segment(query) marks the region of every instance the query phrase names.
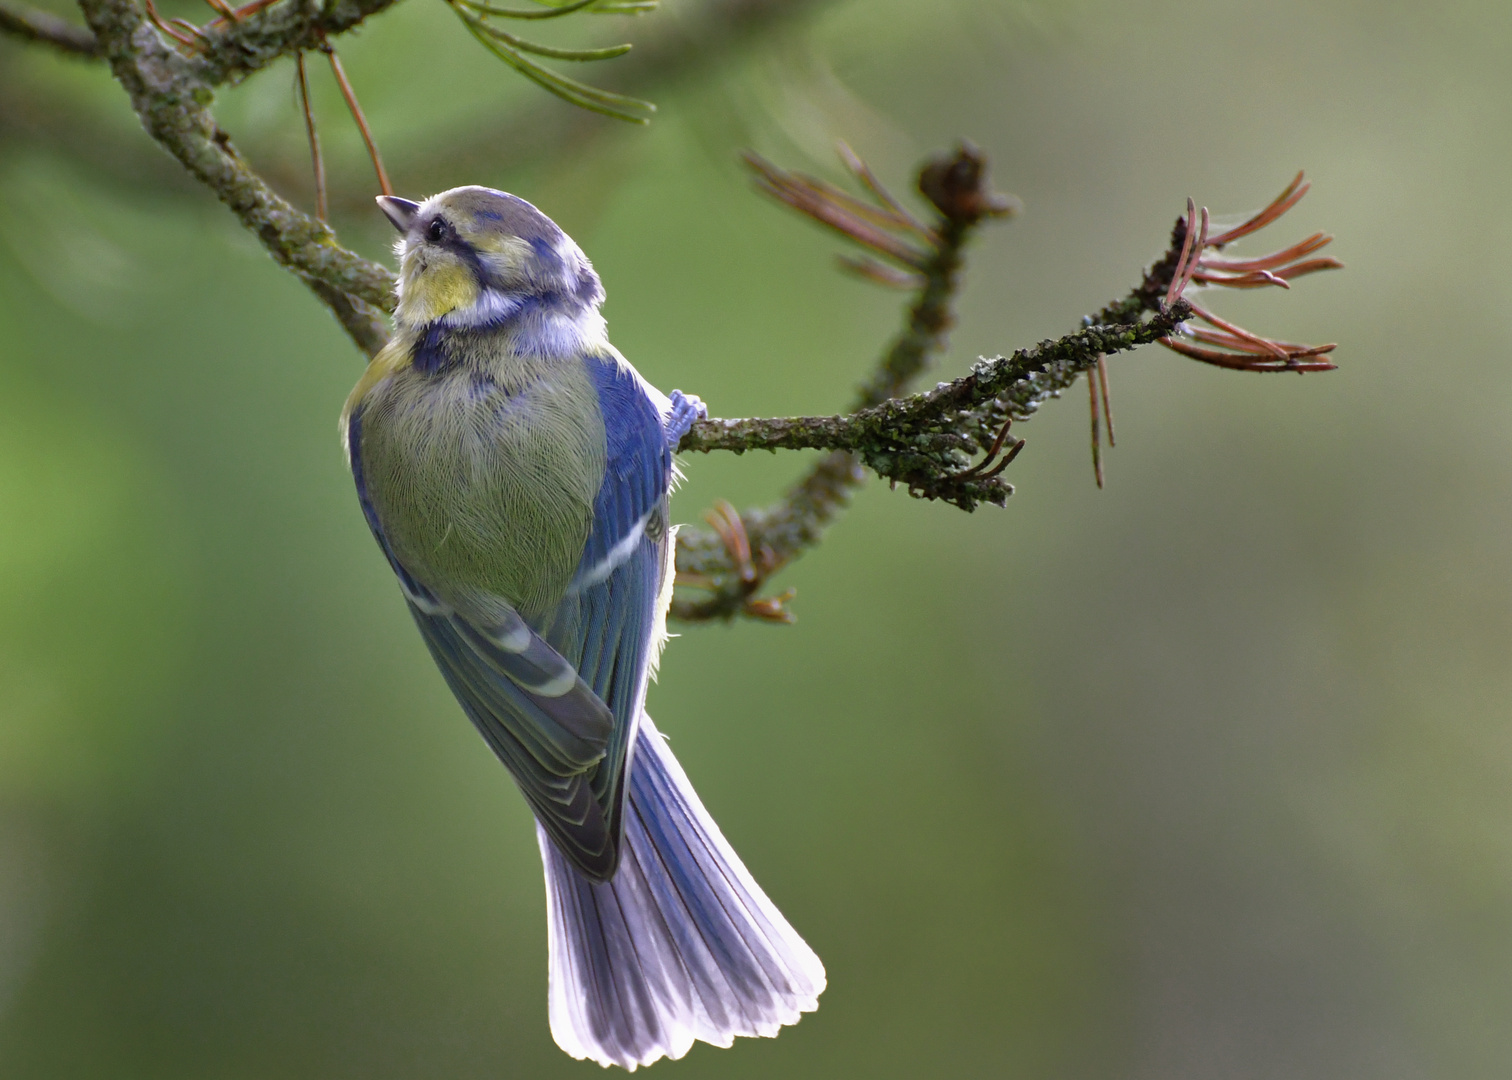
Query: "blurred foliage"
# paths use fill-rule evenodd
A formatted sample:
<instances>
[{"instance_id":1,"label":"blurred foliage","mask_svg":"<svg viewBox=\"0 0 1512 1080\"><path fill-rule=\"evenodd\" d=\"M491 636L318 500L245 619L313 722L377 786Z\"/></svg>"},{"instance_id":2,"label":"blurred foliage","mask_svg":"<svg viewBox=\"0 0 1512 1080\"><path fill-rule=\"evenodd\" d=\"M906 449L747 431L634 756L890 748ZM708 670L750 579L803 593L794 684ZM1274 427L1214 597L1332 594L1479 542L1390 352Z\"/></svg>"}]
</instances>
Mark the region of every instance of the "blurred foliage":
<instances>
[{"instance_id":1,"label":"blurred foliage","mask_svg":"<svg viewBox=\"0 0 1512 1080\"><path fill-rule=\"evenodd\" d=\"M788 165L826 169L829 139L845 135L898 187L921 155L962 133L982 144L1027 212L977 245L950 367L1063 331L1134 282L1190 193L1220 212L1258 206L1303 165L1316 184L1292 228L1331 230L1349 270L1280 294L1221 298L1219 310L1288 337L1341 341L1339 373L1302 380L1222 374L1150 349L1112 364L1119 437L1104 493L1093 488L1080 394L1026 424L1009 509L964 515L871 487L824 545L792 569L799 625L701 628L672 643L650 706L727 835L831 971L821 1010L781 1036L656 1066L658 1076L1491 1078L1512 1058L1512 662L1511 222L1503 189L1512 163L1511 11L1501 4L874 2L846 5L667 94L650 130L609 131L560 160L511 160L454 180L509 186L545 208L584 245L606 280L613 338L654 383L699 393L726 416L836 409L896 326L895 298L831 272L832 241L750 196L733 157L746 143ZM357 511L335 442L335 416L360 364L334 323L204 196L110 179L112 167L14 136L0 165L0 1076L170 1079L598 1076L555 1050L546 1027L544 907L529 814L434 672ZM440 5L414 2L343 42L343 56L390 158L532 102ZM23 89L125 144L139 137L105 72L0 44L7 109L28 108ZM229 93L220 114L257 160L303 159L290 64ZM800 467L794 456L694 459L676 505L685 521L714 499L765 500ZM316 86L328 154L361 159L333 88ZM345 232L374 256L389 242L382 223L351 217Z\"/></svg>"}]
</instances>

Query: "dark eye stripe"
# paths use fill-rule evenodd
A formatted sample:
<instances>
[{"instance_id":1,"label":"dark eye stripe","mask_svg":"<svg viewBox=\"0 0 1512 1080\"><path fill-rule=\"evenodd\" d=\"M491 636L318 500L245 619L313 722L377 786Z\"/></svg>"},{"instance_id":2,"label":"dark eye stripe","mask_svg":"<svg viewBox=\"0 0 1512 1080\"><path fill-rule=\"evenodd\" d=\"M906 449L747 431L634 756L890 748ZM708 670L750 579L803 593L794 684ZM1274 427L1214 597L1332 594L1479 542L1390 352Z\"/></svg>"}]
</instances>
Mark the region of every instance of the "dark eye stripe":
<instances>
[{"instance_id":1,"label":"dark eye stripe","mask_svg":"<svg viewBox=\"0 0 1512 1080\"><path fill-rule=\"evenodd\" d=\"M452 223L443 216L437 215L424 226L423 238L427 243L441 247L461 258L471 271L476 281L483 285L488 281L487 275L476 250L460 236Z\"/></svg>"}]
</instances>

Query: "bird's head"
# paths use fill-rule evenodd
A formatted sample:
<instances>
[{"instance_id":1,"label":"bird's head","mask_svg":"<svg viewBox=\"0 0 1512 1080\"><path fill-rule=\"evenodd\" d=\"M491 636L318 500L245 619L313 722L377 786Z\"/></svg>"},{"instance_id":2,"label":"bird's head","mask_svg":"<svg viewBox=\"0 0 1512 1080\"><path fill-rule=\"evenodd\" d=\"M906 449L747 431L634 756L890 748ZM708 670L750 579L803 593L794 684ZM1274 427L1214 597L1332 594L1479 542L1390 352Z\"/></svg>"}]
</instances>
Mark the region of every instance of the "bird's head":
<instances>
[{"instance_id":1,"label":"bird's head","mask_svg":"<svg viewBox=\"0 0 1512 1080\"><path fill-rule=\"evenodd\" d=\"M419 203L391 196L378 197L379 206L401 234L395 249L401 263L395 317L401 327L416 329L434 324L459 327L500 324L528 310L551 313L575 320L583 316L594 318L604 295L598 277L578 245L533 205L511 194L479 186L465 186L444 192Z\"/></svg>"}]
</instances>

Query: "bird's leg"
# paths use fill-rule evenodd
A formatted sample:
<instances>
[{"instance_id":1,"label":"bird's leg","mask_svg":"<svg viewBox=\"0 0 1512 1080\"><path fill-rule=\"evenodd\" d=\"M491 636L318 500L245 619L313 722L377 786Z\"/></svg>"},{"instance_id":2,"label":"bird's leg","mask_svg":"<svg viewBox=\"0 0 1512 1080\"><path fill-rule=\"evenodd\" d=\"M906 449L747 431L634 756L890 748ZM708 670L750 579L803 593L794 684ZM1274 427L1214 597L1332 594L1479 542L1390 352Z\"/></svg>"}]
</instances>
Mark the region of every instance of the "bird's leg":
<instances>
[{"instance_id":1,"label":"bird's leg","mask_svg":"<svg viewBox=\"0 0 1512 1080\"><path fill-rule=\"evenodd\" d=\"M673 390L670 395L671 409L664 423L664 428L668 449L675 453L680 442L695 422L706 419L708 415L707 407L697 396L684 394L679 390Z\"/></svg>"}]
</instances>

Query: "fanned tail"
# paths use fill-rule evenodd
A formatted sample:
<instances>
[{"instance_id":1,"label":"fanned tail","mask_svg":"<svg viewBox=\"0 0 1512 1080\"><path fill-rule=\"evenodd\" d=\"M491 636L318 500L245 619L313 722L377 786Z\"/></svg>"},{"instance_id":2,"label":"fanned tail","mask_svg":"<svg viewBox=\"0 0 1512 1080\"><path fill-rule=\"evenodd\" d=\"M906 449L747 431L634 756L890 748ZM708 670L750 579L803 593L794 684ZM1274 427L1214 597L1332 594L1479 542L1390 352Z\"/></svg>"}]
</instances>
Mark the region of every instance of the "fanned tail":
<instances>
[{"instance_id":1,"label":"fanned tail","mask_svg":"<svg viewBox=\"0 0 1512 1080\"><path fill-rule=\"evenodd\" d=\"M547 884L550 966L550 1025L555 1040L570 1056L633 1070L663 1057L681 1058L696 1039L727 1048L736 1036L770 1036L815 1008L826 981L822 963L758 887L702 805L684 773L648 717L642 716L632 761L620 868L609 883L594 883L577 873L538 826Z\"/></svg>"}]
</instances>

